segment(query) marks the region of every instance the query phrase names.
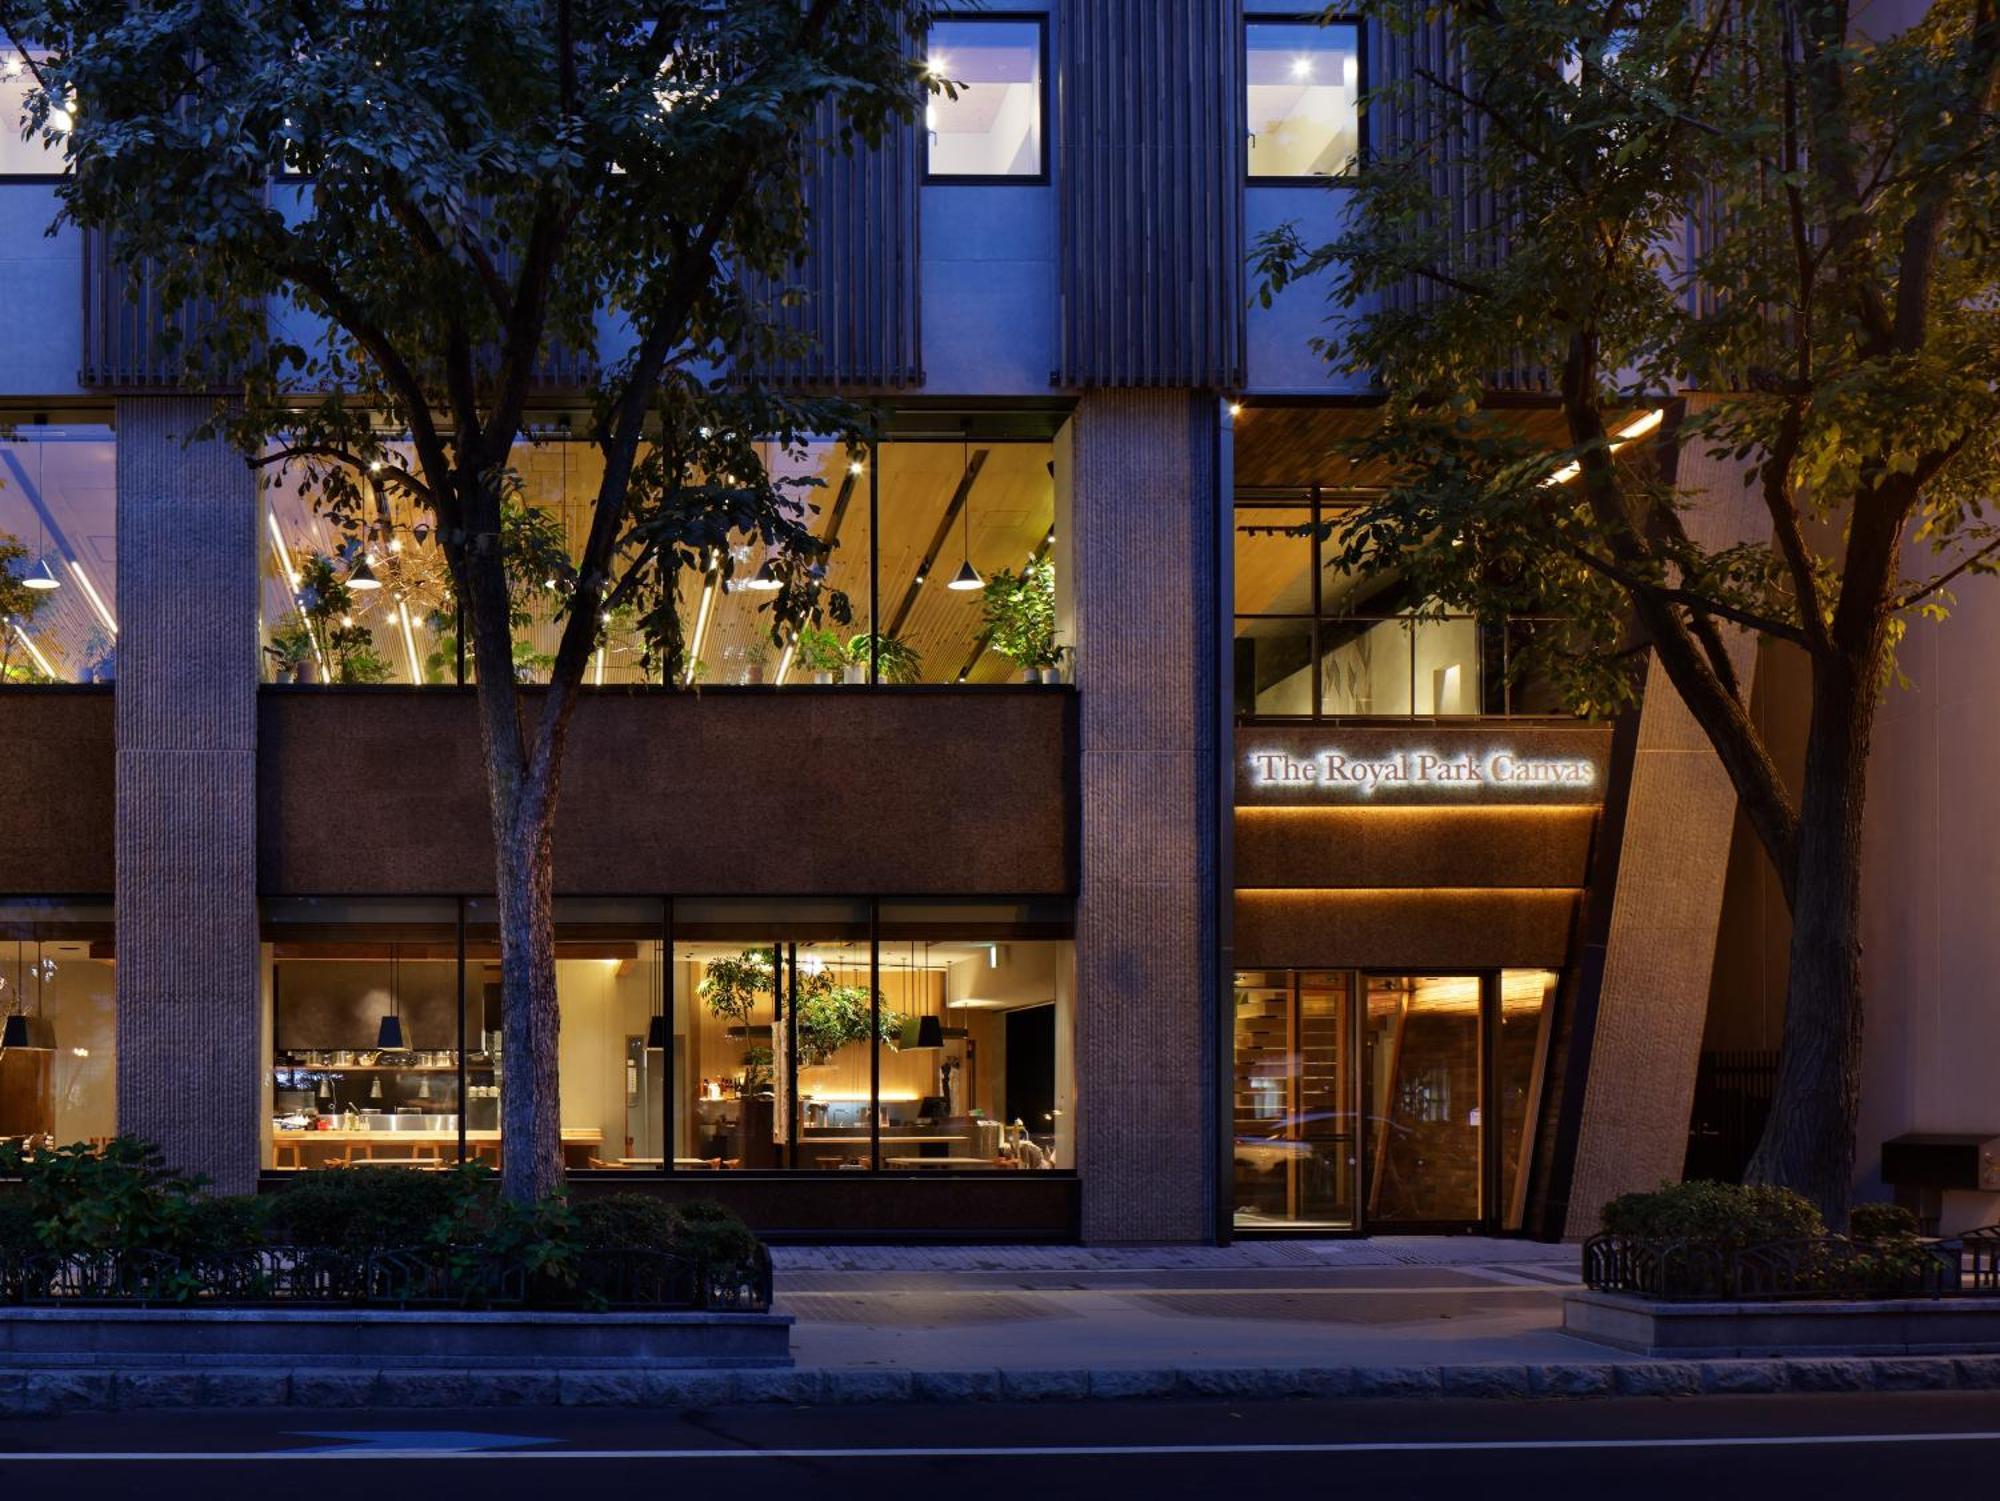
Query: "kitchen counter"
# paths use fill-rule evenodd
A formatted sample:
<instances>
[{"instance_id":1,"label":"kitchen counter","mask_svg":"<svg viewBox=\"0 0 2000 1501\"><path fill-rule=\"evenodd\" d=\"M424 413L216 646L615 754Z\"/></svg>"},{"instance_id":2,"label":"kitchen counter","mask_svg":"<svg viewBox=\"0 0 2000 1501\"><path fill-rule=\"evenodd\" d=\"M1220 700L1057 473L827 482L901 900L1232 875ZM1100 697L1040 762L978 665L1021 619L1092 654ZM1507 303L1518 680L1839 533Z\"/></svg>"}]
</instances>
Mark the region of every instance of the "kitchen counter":
<instances>
[{"instance_id":1,"label":"kitchen counter","mask_svg":"<svg viewBox=\"0 0 2000 1501\"><path fill-rule=\"evenodd\" d=\"M405 1163L430 1159L448 1165L453 1159L459 1139L457 1130L350 1130L336 1128L324 1130L272 1130L273 1165L278 1168L305 1168L364 1164L370 1161ZM602 1128L561 1128L561 1140L566 1166L585 1167L604 1142ZM478 1129L465 1132L465 1139L473 1157L497 1158L501 1140L498 1129Z\"/></svg>"}]
</instances>

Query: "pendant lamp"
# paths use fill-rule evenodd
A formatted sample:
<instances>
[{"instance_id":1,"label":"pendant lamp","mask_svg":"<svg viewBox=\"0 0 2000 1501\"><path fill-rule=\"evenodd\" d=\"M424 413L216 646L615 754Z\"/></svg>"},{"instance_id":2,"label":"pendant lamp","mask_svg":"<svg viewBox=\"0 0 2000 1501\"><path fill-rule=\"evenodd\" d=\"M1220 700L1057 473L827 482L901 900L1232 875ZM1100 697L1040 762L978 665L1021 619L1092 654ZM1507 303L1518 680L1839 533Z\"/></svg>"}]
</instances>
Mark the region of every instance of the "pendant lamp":
<instances>
[{"instance_id":1,"label":"pendant lamp","mask_svg":"<svg viewBox=\"0 0 2000 1501\"><path fill-rule=\"evenodd\" d=\"M398 953L396 945L392 944L391 963L390 1011L381 1018L378 1030L377 1049L384 1051L401 1051L405 1046L402 1025L400 1020L398 986L399 974Z\"/></svg>"},{"instance_id":2,"label":"pendant lamp","mask_svg":"<svg viewBox=\"0 0 2000 1501\"><path fill-rule=\"evenodd\" d=\"M760 591L777 591L781 586L781 582L775 572L772 560L767 558L747 585L750 589Z\"/></svg>"},{"instance_id":3,"label":"pendant lamp","mask_svg":"<svg viewBox=\"0 0 2000 1501\"><path fill-rule=\"evenodd\" d=\"M952 591L965 592L983 589L984 579L969 561L969 523L970 505L969 486L961 510L962 536L962 566L946 586ZM966 463L969 469L969 456Z\"/></svg>"},{"instance_id":4,"label":"pendant lamp","mask_svg":"<svg viewBox=\"0 0 2000 1501\"><path fill-rule=\"evenodd\" d=\"M379 590L382 586L372 568L368 557L364 555L354 566L346 580L347 586L351 591L364 592Z\"/></svg>"},{"instance_id":5,"label":"pendant lamp","mask_svg":"<svg viewBox=\"0 0 2000 1501\"><path fill-rule=\"evenodd\" d=\"M29 1044L27 1018L19 1009L23 1003L21 951L24 945L17 945L17 964L13 1008L5 1018L4 1029L0 1029L0 1049L26 1048Z\"/></svg>"},{"instance_id":6,"label":"pendant lamp","mask_svg":"<svg viewBox=\"0 0 2000 1501\"><path fill-rule=\"evenodd\" d=\"M654 1008L649 1019L645 1048L651 1052L664 1052L669 1048L671 1040L669 1020L665 1013L664 991L665 987L665 962L660 962L656 964L656 976Z\"/></svg>"}]
</instances>

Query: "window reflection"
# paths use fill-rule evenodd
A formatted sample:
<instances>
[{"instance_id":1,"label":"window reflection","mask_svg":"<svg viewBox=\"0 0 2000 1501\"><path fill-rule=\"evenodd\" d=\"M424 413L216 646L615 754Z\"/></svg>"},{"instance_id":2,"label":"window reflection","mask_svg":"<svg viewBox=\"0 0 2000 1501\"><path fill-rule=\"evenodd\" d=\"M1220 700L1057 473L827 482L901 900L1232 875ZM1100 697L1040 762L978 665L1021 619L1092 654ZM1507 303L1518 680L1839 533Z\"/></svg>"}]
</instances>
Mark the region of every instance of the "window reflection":
<instances>
[{"instance_id":1,"label":"window reflection","mask_svg":"<svg viewBox=\"0 0 2000 1501\"><path fill-rule=\"evenodd\" d=\"M115 677L117 636L115 442L108 427L100 424L0 426L0 683L109 682Z\"/></svg>"},{"instance_id":2,"label":"window reflection","mask_svg":"<svg viewBox=\"0 0 2000 1501\"><path fill-rule=\"evenodd\" d=\"M1351 24L1270 23L1252 21L1247 27L1247 80L1248 170L1251 177L1297 178L1346 174L1354 169L1359 143L1359 28Z\"/></svg>"},{"instance_id":3,"label":"window reflection","mask_svg":"<svg viewBox=\"0 0 2000 1501\"><path fill-rule=\"evenodd\" d=\"M36 83L26 55L0 41L0 176L54 176L67 170L61 142L45 146L40 130L25 136L28 97ZM49 123L59 130L67 128L66 117L53 113Z\"/></svg>"}]
</instances>

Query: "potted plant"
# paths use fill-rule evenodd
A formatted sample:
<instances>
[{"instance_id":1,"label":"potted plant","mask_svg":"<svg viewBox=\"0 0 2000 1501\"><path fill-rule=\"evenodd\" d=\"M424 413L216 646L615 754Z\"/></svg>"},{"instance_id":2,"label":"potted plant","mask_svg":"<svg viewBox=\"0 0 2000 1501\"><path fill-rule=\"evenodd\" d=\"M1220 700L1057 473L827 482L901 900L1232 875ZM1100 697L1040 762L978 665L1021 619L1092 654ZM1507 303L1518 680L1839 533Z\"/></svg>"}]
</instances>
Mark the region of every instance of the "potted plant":
<instances>
[{"instance_id":1,"label":"potted plant","mask_svg":"<svg viewBox=\"0 0 2000 1501\"><path fill-rule=\"evenodd\" d=\"M773 992L773 972L769 954L758 950L746 950L739 956L709 960L696 990L715 1017L736 1026L746 1025L756 1006L758 997Z\"/></svg>"},{"instance_id":2,"label":"potted plant","mask_svg":"<svg viewBox=\"0 0 2000 1501\"><path fill-rule=\"evenodd\" d=\"M987 581L982 594L983 623L988 644L1022 669L1026 682L1045 681L1044 672L1059 671L1060 652L1055 643L1054 569L1052 560L1031 558L1018 575L1007 569L996 573Z\"/></svg>"},{"instance_id":3,"label":"potted plant","mask_svg":"<svg viewBox=\"0 0 2000 1501\"><path fill-rule=\"evenodd\" d=\"M796 1012L797 1057L800 1068L818 1067L831 1061L834 1055L849 1044L866 1042L870 1039L871 993L867 987L839 984L825 971L807 977L802 983ZM879 1021L874 1033L879 1041L895 1045L902 1036L905 1021L901 1014L879 1003L879 991L875 996Z\"/></svg>"},{"instance_id":4,"label":"potted plant","mask_svg":"<svg viewBox=\"0 0 2000 1501\"><path fill-rule=\"evenodd\" d=\"M283 684L314 682L317 678L314 637L303 616L296 610L287 612L273 632L270 641L264 648L264 653L272 661L274 681Z\"/></svg>"},{"instance_id":5,"label":"potted plant","mask_svg":"<svg viewBox=\"0 0 2000 1501\"><path fill-rule=\"evenodd\" d=\"M922 665L920 654L899 637L862 632L849 640L850 681L861 682L866 680L872 650L880 681L897 684L911 684L921 681Z\"/></svg>"},{"instance_id":6,"label":"potted plant","mask_svg":"<svg viewBox=\"0 0 2000 1501\"><path fill-rule=\"evenodd\" d=\"M837 633L825 627L811 626L800 630L795 641L794 658L800 668L811 673L814 683L833 683L836 674L852 666L845 644Z\"/></svg>"}]
</instances>

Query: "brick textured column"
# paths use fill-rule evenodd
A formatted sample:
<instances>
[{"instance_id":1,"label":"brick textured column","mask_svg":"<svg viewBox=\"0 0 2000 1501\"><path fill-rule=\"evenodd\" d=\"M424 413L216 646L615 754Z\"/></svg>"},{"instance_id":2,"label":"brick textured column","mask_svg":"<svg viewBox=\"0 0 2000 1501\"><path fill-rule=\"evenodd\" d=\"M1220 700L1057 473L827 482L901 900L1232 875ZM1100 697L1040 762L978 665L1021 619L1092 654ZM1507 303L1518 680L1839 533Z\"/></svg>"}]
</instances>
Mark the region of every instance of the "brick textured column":
<instances>
[{"instance_id":1,"label":"brick textured column","mask_svg":"<svg viewBox=\"0 0 2000 1501\"><path fill-rule=\"evenodd\" d=\"M1737 802L1728 774L1657 661L1649 663L1635 753L1566 1223L1566 1236L1576 1239L1596 1231L1600 1206L1617 1194L1653 1188L1681 1177ZM1695 500L1684 516L1693 540L1712 549L1768 533L1767 516L1737 461L1710 459L1699 441L1679 455L1677 482ZM1747 695L1755 678L1755 639L1727 626L1730 654Z\"/></svg>"},{"instance_id":2,"label":"brick textured column","mask_svg":"<svg viewBox=\"0 0 2000 1501\"><path fill-rule=\"evenodd\" d=\"M1215 940L1211 891L1215 871L1214 592L1217 420L1215 400L1183 391L1086 394L1058 447L1058 487L1069 512L1061 521L1072 550L1070 599L1080 692L1081 871L1077 921L1077 1041L1083 1236L1091 1242L1193 1241L1212 1235L1215 1169L1210 1120L1214 1070L1208 1013Z\"/></svg>"},{"instance_id":3,"label":"brick textured column","mask_svg":"<svg viewBox=\"0 0 2000 1501\"><path fill-rule=\"evenodd\" d=\"M239 455L219 444L182 442L210 409L205 399L174 397L121 399L116 410L120 641L117 691L116 884L119 1130L158 1143L173 1165L209 1175L219 1192L253 1189L258 1163L261 1058L255 820L258 535L255 479Z\"/></svg>"}]
</instances>

